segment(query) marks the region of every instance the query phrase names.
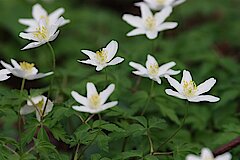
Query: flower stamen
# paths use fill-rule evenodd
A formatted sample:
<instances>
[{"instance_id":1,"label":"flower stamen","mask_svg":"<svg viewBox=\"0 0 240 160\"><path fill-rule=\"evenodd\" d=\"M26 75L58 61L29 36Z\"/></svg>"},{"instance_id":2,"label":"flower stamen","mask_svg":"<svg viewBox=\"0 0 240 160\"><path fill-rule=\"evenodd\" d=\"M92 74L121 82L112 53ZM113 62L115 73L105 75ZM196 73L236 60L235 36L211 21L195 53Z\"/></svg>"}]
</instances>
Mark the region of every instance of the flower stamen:
<instances>
[{"instance_id":1,"label":"flower stamen","mask_svg":"<svg viewBox=\"0 0 240 160\"><path fill-rule=\"evenodd\" d=\"M22 70L29 72L31 72L35 64L26 62L20 62L20 66Z\"/></svg>"},{"instance_id":2,"label":"flower stamen","mask_svg":"<svg viewBox=\"0 0 240 160\"><path fill-rule=\"evenodd\" d=\"M155 64L151 64L148 69L149 75L153 76L157 76L159 72L159 67L157 63L153 63Z\"/></svg>"},{"instance_id":3,"label":"flower stamen","mask_svg":"<svg viewBox=\"0 0 240 160\"><path fill-rule=\"evenodd\" d=\"M154 17L150 16L147 18L146 17L145 24L147 29L150 30L154 30L156 26L156 19Z\"/></svg>"},{"instance_id":4,"label":"flower stamen","mask_svg":"<svg viewBox=\"0 0 240 160\"><path fill-rule=\"evenodd\" d=\"M40 26L42 27L39 27L35 30L37 31L33 33L35 37L41 40L46 40L49 38L47 36L48 32L47 28L44 26Z\"/></svg>"},{"instance_id":5,"label":"flower stamen","mask_svg":"<svg viewBox=\"0 0 240 160\"><path fill-rule=\"evenodd\" d=\"M160 5L164 5L165 1L166 0L156 0L156 2Z\"/></svg>"},{"instance_id":6,"label":"flower stamen","mask_svg":"<svg viewBox=\"0 0 240 160\"><path fill-rule=\"evenodd\" d=\"M107 51L104 49L101 50L96 52L96 58L100 64L103 64L107 62Z\"/></svg>"},{"instance_id":7,"label":"flower stamen","mask_svg":"<svg viewBox=\"0 0 240 160\"><path fill-rule=\"evenodd\" d=\"M191 82L184 81L183 84L183 91L185 96L187 97L191 97L195 96L195 94L197 91L197 87L194 81L189 81Z\"/></svg>"},{"instance_id":8,"label":"flower stamen","mask_svg":"<svg viewBox=\"0 0 240 160\"><path fill-rule=\"evenodd\" d=\"M101 103L101 99L99 95L97 94L95 94L91 96L89 100L90 106L92 109L98 109L99 108Z\"/></svg>"}]
</instances>

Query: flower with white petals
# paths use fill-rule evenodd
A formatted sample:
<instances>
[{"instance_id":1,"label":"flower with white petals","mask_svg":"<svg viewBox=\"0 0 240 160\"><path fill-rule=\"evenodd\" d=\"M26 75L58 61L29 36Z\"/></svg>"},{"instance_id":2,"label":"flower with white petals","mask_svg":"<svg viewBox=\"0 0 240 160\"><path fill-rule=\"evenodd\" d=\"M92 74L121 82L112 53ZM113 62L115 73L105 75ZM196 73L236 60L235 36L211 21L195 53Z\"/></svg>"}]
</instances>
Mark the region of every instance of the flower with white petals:
<instances>
[{"instance_id":1,"label":"flower with white petals","mask_svg":"<svg viewBox=\"0 0 240 160\"><path fill-rule=\"evenodd\" d=\"M152 39L153 39L157 38L158 34L158 32L170 29L177 27L177 23L175 22L164 22L169 15L171 14L172 10L172 8L170 7L166 7L159 12L157 12L154 16L153 14L147 5L143 3L142 3L138 6L140 6L141 12L142 17L135 16L128 14L124 14L122 19L134 27L137 27L126 35L128 36L132 36L146 34L147 38Z\"/></svg>"},{"instance_id":2,"label":"flower with white petals","mask_svg":"<svg viewBox=\"0 0 240 160\"><path fill-rule=\"evenodd\" d=\"M47 24L46 19L41 19L38 24L38 26L35 30L35 31L27 33L21 32L19 35L20 37L24 39L31 40L33 41L23 48L21 50L29 49L33 48L38 47L48 42L52 41L56 39L59 33L58 27L61 25L64 20L61 16L54 24L48 25Z\"/></svg>"},{"instance_id":3,"label":"flower with white petals","mask_svg":"<svg viewBox=\"0 0 240 160\"><path fill-rule=\"evenodd\" d=\"M81 50L83 53L87 55L90 59L86 60L78 60L79 62L96 66L96 70L99 71L108 66L115 65L120 63L125 60L124 59L120 57L113 57L116 55L118 48L118 43L116 41L112 40L106 47L100 50L95 52L88 50Z\"/></svg>"},{"instance_id":4,"label":"flower with white petals","mask_svg":"<svg viewBox=\"0 0 240 160\"><path fill-rule=\"evenodd\" d=\"M75 91L72 91L71 94L74 99L79 103L82 105L80 106L73 106L72 108L77 111L90 113L93 114L98 113L112 107L116 106L118 103L118 101L115 101L106 103L107 100L110 95L111 95L115 88L115 85L113 84L109 85L106 89L99 93L98 93L96 88L94 84L89 82L87 84L87 97L84 97Z\"/></svg>"},{"instance_id":5,"label":"flower with white petals","mask_svg":"<svg viewBox=\"0 0 240 160\"><path fill-rule=\"evenodd\" d=\"M27 32L35 32L38 27L38 23L42 20L46 21L46 24L49 26L55 25L60 17L64 12L64 8L60 8L56 10L50 14L48 14L46 10L39 4L35 4L32 8L32 13L33 19L19 19L19 23L24 24L22 25L26 25L29 27L24 31ZM67 20L63 18L63 20L59 25L59 27L64 25L70 22L70 20Z\"/></svg>"},{"instance_id":6,"label":"flower with white petals","mask_svg":"<svg viewBox=\"0 0 240 160\"><path fill-rule=\"evenodd\" d=\"M18 63L13 59L11 59L12 66L2 61L1 62L2 65L10 72L15 76L21 78L28 80L30 80L39 79L50 75L54 73L53 72L43 73L38 73L38 69L34 67L34 65L33 63L23 62Z\"/></svg>"},{"instance_id":7,"label":"flower with white petals","mask_svg":"<svg viewBox=\"0 0 240 160\"><path fill-rule=\"evenodd\" d=\"M140 64L134 62L130 62L129 65L134 68L138 70L137 71L133 71L134 74L145 77L148 77L153 80L159 82L157 83L161 84L161 80L160 77L164 77L172 75L176 75L176 74L180 73L180 71L176 71L171 69L172 67L176 65L176 63L175 62L171 62L164 64L160 66L154 57L148 54L146 64L146 68L144 67Z\"/></svg>"},{"instance_id":8,"label":"flower with white petals","mask_svg":"<svg viewBox=\"0 0 240 160\"><path fill-rule=\"evenodd\" d=\"M225 153L214 158L214 157L211 151L207 148L203 148L201 152L201 156L200 157L195 155L193 155L191 154L186 157L186 160L231 160L232 158L231 154L229 153Z\"/></svg>"},{"instance_id":9,"label":"flower with white petals","mask_svg":"<svg viewBox=\"0 0 240 160\"><path fill-rule=\"evenodd\" d=\"M134 5L139 6L143 3L147 4L148 5L150 9L158 11L164 8L169 6L173 7L179 5L187 0L144 0L144 2L139 2Z\"/></svg>"},{"instance_id":10,"label":"flower with white petals","mask_svg":"<svg viewBox=\"0 0 240 160\"><path fill-rule=\"evenodd\" d=\"M30 98L27 102L27 104L23 106L20 110L20 114L23 115L29 114L35 111L36 111L36 117L38 121L41 121L41 117L42 117L46 116L50 111L51 113L54 104L49 100L47 101L47 97L46 97L42 95L39 96ZM46 106L45 111L44 111L44 107ZM44 115L43 116L43 111L44 113ZM45 103L47 102L47 104Z\"/></svg>"},{"instance_id":11,"label":"flower with white petals","mask_svg":"<svg viewBox=\"0 0 240 160\"><path fill-rule=\"evenodd\" d=\"M10 73L7 69L3 69L1 70L0 71L0 81L4 81L8 79L9 78L11 77L7 75L11 73L11 71Z\"/></svg>"},{"instance_id":12,"label":"flower with white petals","mask_svg":"<svg viewBox=\"0 0 240 160\"><path fill-rule=\"evenodd\" d=\"M168 81L172 87L174 87L177 91L178 92L171 90L173 89L166 89L165 92L169 95L174 96L181 99L186 99L191 102L196 102L205 101L212 102L216 102L220 100L220 98L210 95L200 95L207 92L213 87L216 82L216 79L212 78L209 79L204 82L198 86L195 83L192 79L191 75L189 71L184 70L182 79L180 83L171 77L167 77Z\"/></svg>"}]
</instances>

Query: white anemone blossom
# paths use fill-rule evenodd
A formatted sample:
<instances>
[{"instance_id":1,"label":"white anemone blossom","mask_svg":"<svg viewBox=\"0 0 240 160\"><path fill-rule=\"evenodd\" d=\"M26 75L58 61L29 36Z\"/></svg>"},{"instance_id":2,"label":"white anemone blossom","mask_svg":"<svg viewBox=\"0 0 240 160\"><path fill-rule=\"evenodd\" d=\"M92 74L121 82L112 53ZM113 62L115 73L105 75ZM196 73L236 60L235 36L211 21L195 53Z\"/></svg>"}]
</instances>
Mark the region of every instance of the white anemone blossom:
<instances>
[{"instance_id":1,"label":"white anemone blossom","mask_svg":"<svg viewBox=\"0 0 240 160\"><path fill-rule=\"evenodd\" d=\"M2 69L1 71L0 69L0 81L4 81L8 79L9 78L11 77L7 75L11 73L11 72L6 69Z\"/></svg>"},{"instance_id":2,"label":"white anemone blossom","mask_svg":"<svg viewBox=\"0 0 240 160\"><path fill-rule=\"evenodd\" d=\"M160 66L154 57L148 54L146 64L146 68L140 64L134 62L130 62L129 65L137 70L138 71L133 71L134 74L144 77L147 77L161 84L161 80L160 77L164 77L172 75L175 75L180 73L180 71L176 71L171 69L172 67L176 65L176 63L175 62L171 62L164 64Z\"/></svg>"},{"instance_id":3,"label":"white anemone blossom","mask_svg":"<svg viewBox=\"0 0 240 160\"><path fill-rule=\"evenodd\" d=\"M38 73L38 69L33 66L36 66L32 63L24 62L17 63L14 59L11 59L12 67L11 65L6 63L2 61L0 61L1 64L11 73L15 76L21 78L28 80L33 80L42 78L53 74L53 72L43 73Z\"/></svg>"},{"instance_id":4,"label":"white anemone blossom","mask_svg":"<svg viewBox=\"0 0 240 160\"><path fill-rule=\"evenodd\" d=\"M191 154L186 157L186 160L231 160L232 158L231 154L229 153L225 153L214 158L214 157L211 151L207 148L203 148L201 152L201 156L200 157L195 155L193 155Z\"/></svg>"},{"instance_id":5,"label":"white anemone blossom","mask_svg":"<svg viewBox=\"0 0 240 160\"><path fill-rule=\"evenodd\" d=\"M106 47L100 50L95 52L88 50L81 50L83 53L87 55L90 59L86 60L78 60L78 62L88 64L95 66L96 66L96 71L100 71L106 67L109 66L118 64L125 60L123 59L125 58L117 57L114 58L115 54L116 55L118 48L118 43L116 41L112 40Z\"/></svg>"},{"instance_id":6,"label":"white anemone blossom","mask_svg":"<svg viewBox=\"0 0 240 160\"><path fill-rule=\"evenodd\" d=\"M82 105L80 106L72 106L73 109L77 111L83 112L87 112L93 114L98 113L112 107L116 106L118 103L118 101L114 101L106 103L107 100L110 95L111 95L115 88L115 86L114 84L110 84L106 89L99 93L98 93L96 88L94 84L89 82L87 84L87 97L84 97L75 91L72 91L71 94L74 99L79 103Z\"/></svg>"},{"instance_id":7,"label":"white anemone blossom","mask_svg":"<svg viewBox=\"0 0 240 160\"><path fill-rule=\"evenodd\" d=\"M36 117L38 121L41 121L41 117L42 117L46 116L50 111L51 113L54 104L49 99L47 102L47 97L46 97L42 95L34 97L33 97L28 100L26 105L23 106L20 110L20 114L23 115L29 114L35 111L36 111ZM45 111L44 111L44 107L46 106ZM43 111L44 113L44 115L43 116Z\"/></svg>"},{"instance_id":8,"label":"white anemone blossom","mask_svg":"<svg viewBox=\"0 0 240 160\"><path fill-rule=\"evenodd\" d=\"M48 14L46 10L39 4L35 4L32 8L32 13L33 19L29 18L23 18L19 19L19 23L24 24L22 25L27 25L28 27L29 28L25 29L25 32L35 32L37 30L39 21L44 20L46 21L46 23L48 26L55 25L58 20L63 13L65 12L64 8L59 8L50 14ZM60 26L62 26L70 22L70 20L63 19L59 25Z\"/></svg>"},{"instance_id":9,"label":"white anemone blossom","mask_svg":"<svg viewBox=\"0 0 240 160\"><path fill-rule=\"evenodd\" d=\"M147 5L143 3L142 3L138 6L140 6L141 14L142 17L135 16L128 14L124 14L122 19L134 27L136 27L137 28L133 30L128 33L127 32L127 36L134 36L139 35L146 34L147 38L152 39L153 39L157 38L158 34L158 32L170 29L177 27L177 23L175 22L164 22L169 15L170 15L172 11L172 7L168 6L169 7L166 7L159 12L157 12L154 16L153 14Z\"/></svg>"},{"instance_id":10,"label":"white anemone blossom","mask_svg":"<svg viewBox=\"0 0 240 160\"><path fill-rule=\"evenodd\" d=\"M38 26L35 31L27 33L21 32L19 35L21 38L29 40L30 40L34 41L28 44L28 45L21 49L22 50L34 48L42 45L48 42L52 41L56 39L59 33L58 27L61 25L64 20L61 16L54 24L48 25L46 19L41 19L38 24Z\"/></svg>"},{"instance_id":11,"label":"white anemone blossom","mask_svg":"<svg viewBox=\"0 0 240 160\"><path fill-rule=\"evenodd\" d=\"M171 6L173 7L181 4L187 0L144 0L144 2L139 2L134 4L137 6L139 6L143 3L146 3L149 7L150 9L158 11L166 7Z\"/></svg>"},{"instance_id":12,"label":"white anemone blossom","mask_svg":"<svg viewBox=\"0 0 240 160\"><path fill-rule=\"evenodd\" d=\"M216 81L216 79L212 78L209 79L204 82L198 86L195 83L192 79L191 75L189 71L184 70L183 72L183 76L181 82L181 83L171 77L167 77L167 79L171 86L175 88L177 91L178 92L171 90L173 89L166 89L165 92L169 95L182 99L186 99L191 102L196 102L205 101L212 102L216 102L220 100L220 98L210 95L200 95L207 92L215 85Z\"/></svg>"}]
</instances>

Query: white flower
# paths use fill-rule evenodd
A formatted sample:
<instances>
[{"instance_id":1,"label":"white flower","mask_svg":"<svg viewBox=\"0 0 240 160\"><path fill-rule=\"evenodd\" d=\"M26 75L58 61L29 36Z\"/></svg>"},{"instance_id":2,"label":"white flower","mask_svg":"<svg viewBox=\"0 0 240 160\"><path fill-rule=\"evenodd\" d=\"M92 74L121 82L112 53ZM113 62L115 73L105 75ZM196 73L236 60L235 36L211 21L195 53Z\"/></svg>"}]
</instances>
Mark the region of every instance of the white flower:
<instances>
[{"instance_id":1,"label":"white flower","mask_svg":"<svg viewBox=\"0 0 240 160\"><path fill-rule=\"evenodd\" d=\"M38 26L35 31L27 33L21 32L19 35L21 38L30 40L35 41L28 44L28 45L21 49L22 50L34 48L42 45L48 42L52 41L56 39L59 33L58 27L61 25L64 20L61 16L54 24L48 25L45 19L41 19L38 24Z\"/></svg>"},{"instance_id":2,"label":"white flower","mask_svg":"<svg viewBox=\"0 0 240 160\"><path fill-rule=\"evenodd\" d=\"M81 106L73 106L72 108L77 111L84 112L92 113L93 114L98 113L109 108L116 106L119 103L116 101L105 103L110 95L111 95L115 88L115 85L113 84L109 85L106 89L99 93L98 93L96 88L94 84L89 82L87 84L87 97L84 97L79 94L75 91L72 91L71 94L74 99L79 103L83 105Z\"/></svg>"},{"instance_id":3,"label":"white flower","mask_svg":"<svg viewBox=\"0 0 240 160\"><path fill-rule=\"evenodd\" d=\"M19 19L19 23L24 24L22 25L26 25L29 27L24 31L29 32L35 32L38 27L38 23L42 20L45 20L47 24L47 25L52 26L50 25L55 25L59 18L64 12L64 8L60 8L56 10L50 14L48 16L48 14L44 8L39 4L35 4L32 8L32 13L33 19ZM62 26L70 22L70 20L63 19L59 25L60 26Z\"/></svg>"},{"instance_id":4,"label":"white flower","mask_svg":"<svg viewBox=\"0 0 240 160\"><path fill-rule=\"evenodd\" d=\"M2 61L1 62L2 65L10 72L15 76L21 78L28 80L30 80L39 79L50 75L54 73L53 72L43 73L38 73L38 69L34 67L34 65L33 63L23 62L18 63L13 59L11 59L12 66Z\"/></svg>"},{"instance_id":5,"label":"white flower","mask_svg":"<svg viewBox=\"0 0 240 160\"><path fill-rule=\"evenodd\" d=\"M226 153L218 156L214 158L214 157L211 151L207 148L203 148L201 152L201 156L199 157L191 154L186 157L186 160L231 160L232 158L231 154L230 153Z\"/></svg>"},{"instance_id":6,"label":"white flower","mask_svg":"<svg viewBox=\"0 0 240 160\"><path fill-rule=\"evenodd\" d=\"M160 66L154 57L148 54L146 64L146 68L144 67L140 64L134 62L130 62L129 65L134 68L138 70L137 71L133 71L134 74L145 77L148 77L153 80L159 82L157 83L161 84L161 80L160 77L166 77L168 75L175 75L181 72L179 71L175 71L171 69L172 67L176 65L176 63L175 62L171 62L164 64Z\"/></svg>"},{"instance_id":7,"label":"white flower","mask_svg":"<svg viewBox=\"0 0 240 160\"><path fill-rule=\"evenodd\" d=\"M143 3L140 4L141 13L142 17L135 16L128 14L124 14L123 16L123 20L124 20L131 25L136 28L127 34L127 36L132 36L146 34L147 38L152 39L153 39L157 38L158 34L158 32L166 30L175 28L177 25L177 23L175 22L164 22L167 17L171 14L172 10L172 8L170 7L165 7L162 11L158 12L154 15L153 14L147 5Z\"/></svg>"},{"instance_id":8,"label":"white flower","mask_svg":"<svg viewBox=\"0 0 240 160\"><path fill-rule=\"evenodd\" d=\"M187 0L144 0L144 2L139 2L134 5L139 6L143 3L146 3L149 7L150 9L158 11L164 8L169 6L173 7L178 5L186 1Z\"/></svg>"},{"instance_id":9,"label":"white flower","mask_svg":"<svg viewBox=\"0 0 240 160\"><path fill-rule=\"evenodd\" d=\"M11 71L10 73L7 69L3 69L1 70L0 71L0 81L4 81L8 79L9 78L11 77L7 75L11 73Z\"/></svg>"},{"instance_id":10,"label":"white flower","mask_svg":"<svg viewBox=\"0 0 240 160\"><path fill-rule=\"evenodd\" d=\"M120 63L125 60L124 59L120 57L113 57L116 55L118 48L118 43L116 41L112 40L107 46L99 51L95 52L88 50L81 50L83 53L87 55L90 59L86 60L78 60L79 62L96 66L96 70L99 71L108 66L115 65Z\"/></svg>"},{"instance_id":11,"label":"white flower","mask_svg":"<svg viewBox=\"0 0 240 160\"><path fill-rule=\"evenodd\" d=\"M220 98L210 95L200 95L202 94L209 91L214 85L216 83L216 79L212 78L209 79L204 82L198 86L197 87L195 83L192 79L191 75L189 71L184 70L183 72L183 76L181 82L181 84L177 81L174 79L170 77L167 77L168 81L172 87L174 87L177 91L178 92L171 90L173 89L166 89L165 92L169 95L174 96L181 99L186 99L191 102L196 102L205 101L212 102L216 102L220 100Z\"/></svg>"},{"instance_id":12,"label":"white flower","mask_svg":"<svg viewBox=\"0 0 240 160\"><path fill-rule=\"evenodd\" d=\"M29 114L35 111L36 111L36 117L38 121L41 121L41 117L42 117L46 116L50 111L51 113L51 111L53 107L53 103L49 100L47 101L47 97L46 97L42 95L36 97L32 97L29 101L28 99L27 104L20 109L20 114L23 115ZM43 114L44 108L46 104L46 108L45 111L43 116ZM45 103L47 102L47 104Z\"/></svg>"}]
</instances>

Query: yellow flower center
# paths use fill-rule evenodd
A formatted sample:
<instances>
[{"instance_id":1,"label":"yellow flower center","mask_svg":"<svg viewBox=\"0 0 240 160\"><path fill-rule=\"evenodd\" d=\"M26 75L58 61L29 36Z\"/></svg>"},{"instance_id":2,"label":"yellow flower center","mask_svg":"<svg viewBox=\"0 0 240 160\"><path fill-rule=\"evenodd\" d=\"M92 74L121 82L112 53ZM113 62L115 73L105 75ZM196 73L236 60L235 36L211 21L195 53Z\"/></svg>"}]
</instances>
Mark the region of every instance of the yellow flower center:
<instances>
[{"instance_id":1,"label":"yellow flower center","mask_svg":"<svg viewBox=\"0 0 240 160\"><path fill-rule=\"evenodd\" d=\"M22 70L29 72L31 72L34 66L34 64L32 63L24 62L20 62L20 66Z\"/></svg>"},{"instance_id":2,"label":"yellow flower center","mask_svg":"<svg viewBox=\"0 0 240 160\"><path fill-rule=\"evenodd\" d=\"M100 64L103 64L107 62L107 51L103 49L101 50L96 52L96 58Z\"/></svg>"},{"instance_id":3,"label":"yellow flower center","mask_svg":"<svg viewBox=\"0 0 240 160\"><path fill-rule=\"evenodd\" d=\"M147 29L149 30L153 30L156 26L156 21L154 17L150 16L147 18L146 17L145 24Z\"/></svg>"},{"instance_id":4,"label":"yellow flower center","mask_svg":"<svg viewBox=\"0 0 240 160\"><path fill-rule=\"evenodd\" d=\"M35 30L37 31L33 33L35 37L39 39L40 40L48 40L48 36L46 35L48 35L48 31L46 27L44 26L40 26L42 27L39 27Z\"/></svg>"},{"instance_id":5,"label":"yellow flower center","mask_svg":"<svg viewBox=\"0 0 240 160\"><path fill-rule=\"evenodd\" d=\"M97 94L95 94L91 96L89 100L90 104L90 107L93 109L98 109L100 107L101 101L100 96Z\"/></svg>"},{"instance_id":6,"label":"yellow flower center","mask_svg":"<svg viewBox=\"0 0 240 160\"><path fill-rule=\"evenodd\" d=\"M157 76L159 72L159 67L157 63L150 65L148 69L149 74L152 76Z\"/></svg>"},{"instance_id":7,"label":"yellow flower center","mask_svg":"<svg viewBox=\"0 0 240 160\"><path fill-rule=\"evenodd\" d=\"M165 1L166 0L156 0L156 2L160 5L164 5Z\"/></svg>"},{"instance_id":8,"label":"yellow flower center","mask_svg":"<svg viewBox=\"0 0 240 160\"><path fill-rule=\"evenodd\" d=\"M195 94L197 91L197 87L194 81L189 81L191 82L184 81L183 84L184 82L183 87L183 91L185 96L187 97L191 97L195 96Z\"/></svg>"},{"instance_id":9,"label":"yellow flower center","mask_svg":"<svg viewBox=\"0 0 240 160\"><path fill-rule=\"evenodd\" d=\"M39 107L37 109L41 115L42 117L44 104L44 99L42 97L42 100L37 103L36 106L37 107Z\"/></svg>"}]
</instances>

